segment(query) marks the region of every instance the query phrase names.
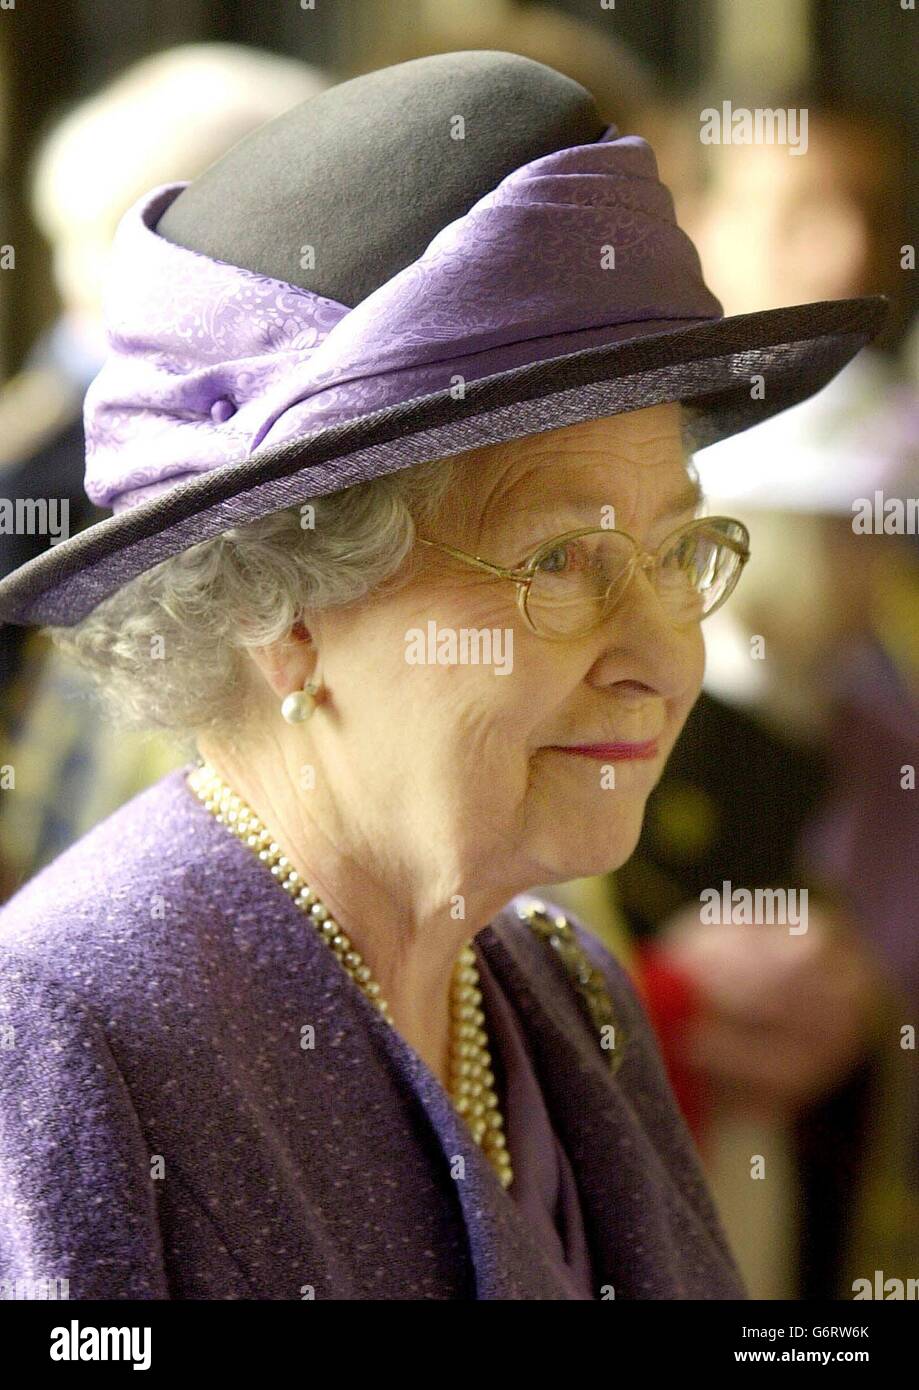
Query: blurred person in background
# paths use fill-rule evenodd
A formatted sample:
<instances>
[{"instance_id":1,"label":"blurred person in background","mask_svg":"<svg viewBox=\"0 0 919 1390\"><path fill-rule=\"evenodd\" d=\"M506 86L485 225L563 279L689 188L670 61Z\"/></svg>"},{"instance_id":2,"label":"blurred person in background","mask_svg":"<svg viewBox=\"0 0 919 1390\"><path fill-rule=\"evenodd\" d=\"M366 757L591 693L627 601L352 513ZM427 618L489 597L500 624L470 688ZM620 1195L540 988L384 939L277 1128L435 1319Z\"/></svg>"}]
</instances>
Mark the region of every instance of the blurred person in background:
<instances>
[{"instance_id":1,"label":"blurred person in background","mask_svg":"<svg viewBox=\"0 0 919 1390\"><path fill-rule=\"evenodd\" d=\"M252 129L329 85L331 78L300 61L233 44L203 43L170 48L134 63L108 85L58 118L39 142L32 170L31 195L34 221L51 245L54 280L62 313L36 343L22 371L0 390L0 485L5 498L66 498L71 534L104 517L83 492L85 453L82 413L83 395L105 358L102 291L111 240L121 216L150 186L194 177ZM5 896L82 832L178 761L176 752L163 740L111 735L92 710L82 674L40 634L5 624L0 629L0 759L17 770L16 814L0 801L0 896ZM0 536L0 577L45 549L43 535L6 533Z\"/></svg>"},{"instance_id":2,"label":"blurred person in background","mask_svg":"<svg viewBox=\"0 0 919 1390\"><path fill-rule=\"evenodd\" d=\"M899 785L899 767L917 762L915 538L852 535L852 503L883 485L894 496L915 496L915 399L888 358L869 349L821 392L753 433L700 452L696 462L712 503L752 509L750 582L735 613L709 627L705 687L649 807L639 848L613 880L570 885L565 901L621 917L635 935L632 960L660 1032L675 1086L707 1159L709 1176L752 1291L764 1297L851 1297L853 1280L879 1268L905 1278L919 1257L915 1147L916 1083L890 1021L913 1016L896 998L900 986L915 1000L916 799ZM880 290L895 293L900 269L902 148L894 130L839 109L810 106L809 151L794 159L780 146L697 146L696 164L684 157L675 195L715 287L734 310ZM791 937L780 928L703 926L698 894L728 878L735 885L809 884L815 897L807 936ZM691 152L703 102L658 109L659 159L663 171ZM751 1153L767 1155L769 1181L750 1181ZM749 634L766 635L766 661L751 660Z\"/></svg>"},{"instance_id":3,"label":"blurred person in background","mask_svg":"<svg viewBox=\"0 0 919 1390\"><path fill-rule=\"evenodd\" d=\"M809 98L805 93L761 102L766 107L807 111L807 149L793 155L779 143L700 145L697 156L703 194L686 210L720 298L742 312L772 304L791 305L801 294L818 300L839 298L856 291L889 294L895 309L884 337L867 357L902 333L908 318L900 245L905 239L904 187L906 156L902 134L891 120L851 102Z\"/></svg>"}]
</instances>

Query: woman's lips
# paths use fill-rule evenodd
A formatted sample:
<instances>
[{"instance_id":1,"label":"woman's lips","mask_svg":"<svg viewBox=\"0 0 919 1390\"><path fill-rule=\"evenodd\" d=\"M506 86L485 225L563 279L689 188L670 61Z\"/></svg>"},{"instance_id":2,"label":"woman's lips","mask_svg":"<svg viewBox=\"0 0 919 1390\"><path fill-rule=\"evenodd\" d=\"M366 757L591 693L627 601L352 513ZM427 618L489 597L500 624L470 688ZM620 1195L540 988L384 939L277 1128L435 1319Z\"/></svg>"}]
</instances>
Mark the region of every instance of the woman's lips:
<instances>
[{"instance_id":1,"label":"woman's lips","mask_svg":"<svg viewBox=\"0 0 919 1390\"><path fill-rule=\"evenodd\" d=\"M642 742L618 742L614 743L566 746L550 746L560 751L605 761L617 761L647 759L654 759L658 754L658 747L656 739Z\"/></svg>"}]
</instances>

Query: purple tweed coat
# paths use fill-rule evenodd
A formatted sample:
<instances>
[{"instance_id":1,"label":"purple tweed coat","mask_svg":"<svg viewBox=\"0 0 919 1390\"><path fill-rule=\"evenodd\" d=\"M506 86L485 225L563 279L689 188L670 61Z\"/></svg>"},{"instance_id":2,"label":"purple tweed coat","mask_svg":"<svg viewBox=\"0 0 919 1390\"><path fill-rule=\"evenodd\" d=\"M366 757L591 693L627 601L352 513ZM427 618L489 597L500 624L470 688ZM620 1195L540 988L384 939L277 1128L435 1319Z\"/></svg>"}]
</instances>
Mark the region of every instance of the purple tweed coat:
<instances>
[{"instance_id":1,"label":"purple tweed coat","mask_svg":"<svg viewBox=\"0 0 919 1390\"><path fill-rule=\"evenodd\" d=\"M24 886L0 912L0 1281L67 1278L70 1299L564 1299L567 1294L510 1193L504 1191L431 1070L370 1005L261 864L191 795L180 769L136 797ZM523 1023L551 1119L576 1175L599 1298L652 1299L746 1298L647 1021L625 971L578 922L572 925L606 979L629 1040L615 1075L562 965L510 906L476 937L476 944Z\"/></svg>"}]
</instances>

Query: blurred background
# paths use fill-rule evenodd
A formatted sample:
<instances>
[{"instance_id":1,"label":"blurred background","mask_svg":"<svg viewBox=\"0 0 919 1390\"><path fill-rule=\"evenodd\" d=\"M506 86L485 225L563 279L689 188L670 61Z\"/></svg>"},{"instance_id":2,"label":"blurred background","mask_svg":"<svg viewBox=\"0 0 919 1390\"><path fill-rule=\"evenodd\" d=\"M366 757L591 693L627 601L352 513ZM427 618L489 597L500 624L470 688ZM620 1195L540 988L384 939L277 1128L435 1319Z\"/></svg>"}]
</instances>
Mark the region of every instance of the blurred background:
<instances>
[{"instance_id":1,"label":"blurred background","mask_svg":"<svg viewBox=\"0 0 919 1390\"><path fill-rule=\"evenodd\" d=\"M579 914L626 963L653 1019L666 1064L752 1295L764 1298L851 1298L854 1279L919 1277L919 801L919 538L914 531L853 535L854 500L919 498L919 339L916 274L919 16L910 0L637 0L313 0L8 0L0 10L0 498L67 498L72 532L102 516L83 497L82 397L106 353L101 300L108 246L121 215L152 186L195 176L250 130L335 81L423 54L465 48L509 49L552 65L591 88L609 121L650 141L682 224L699 247L707 280L729 314L866 293L887 293L893 310L886 334L812 401L695 457L711 509L741 515L751 530L753 557L735 597L708 625L706 686L650 804L639 849L618 874L543 889ZM164 740L110 732L80 678L37 632L0 628L0 768L15 770L15 797L0 789L0 897L7 896L85 830L183 759ZM699 893L727 880L735 887L808 888L809 930L797 936L781 925L704 924ZM778 146L701 143L701 111L732 107L808 110L807 153ZM42 537L0 533L0 573L17 567L46 543Z\"/></svg>"}]
</instances>

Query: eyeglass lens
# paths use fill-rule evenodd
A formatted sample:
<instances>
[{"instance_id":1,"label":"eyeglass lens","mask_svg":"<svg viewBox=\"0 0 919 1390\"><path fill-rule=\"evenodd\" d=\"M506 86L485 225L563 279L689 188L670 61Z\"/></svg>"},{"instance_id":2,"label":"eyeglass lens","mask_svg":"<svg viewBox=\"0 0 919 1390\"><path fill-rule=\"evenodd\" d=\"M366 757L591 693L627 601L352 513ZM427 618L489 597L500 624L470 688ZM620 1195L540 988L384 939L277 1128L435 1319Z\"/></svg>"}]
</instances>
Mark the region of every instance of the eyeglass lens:
<instances>
[{"instance_id":1,"label":"eyeglass lens","mask_svg":"<svg viewBox=\"0 0 919 1390\"><path fill-rule=\"evenodd\" d=\"M564 635L591 627L616 605L631 576L634 550L629 538L613 530L595 530L562 542L538 553L536 570L529 589L527 611L533 625L549 634ZM742 569L746 538L743 526L726 518L716 518L678 533L660 557L652 574L661 603L674 621L688 623L705 617L730 593Z\"/></svg>"}]
</instances>

